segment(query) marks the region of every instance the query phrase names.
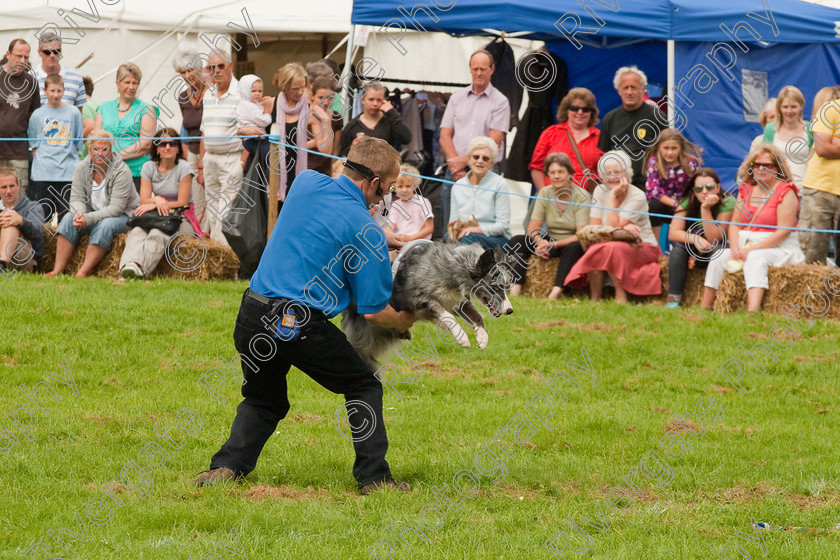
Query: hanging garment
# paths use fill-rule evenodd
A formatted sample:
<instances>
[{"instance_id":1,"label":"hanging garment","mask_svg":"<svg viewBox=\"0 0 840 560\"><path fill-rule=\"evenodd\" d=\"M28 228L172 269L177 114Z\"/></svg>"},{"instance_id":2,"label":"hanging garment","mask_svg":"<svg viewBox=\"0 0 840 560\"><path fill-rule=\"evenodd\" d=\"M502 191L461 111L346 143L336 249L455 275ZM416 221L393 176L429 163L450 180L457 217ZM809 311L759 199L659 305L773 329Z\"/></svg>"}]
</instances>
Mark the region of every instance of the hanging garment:
<instances>
[{"instance_id":1,"label":"hanging garment","mask_svg":"<svg viewBox=\"0 0 840 560\"><path fill-rule=\"evenodd\" d=\"M549 126L555 123L556 107L569 90L567 65L562 59L549 52L541 51L537 54L533 52L524 55L519 68L528 68L528 72L522 72L519 77L529 90L529 103L515 134L508 159L504 163L503 171L506 177L517 181L532 182L528 167L540 135ZM554 74L554 79L547 88L544 81L531 84L529 78L538 78L545 73ZM546 54L551 57L554 65L546 58Z\"/></svg>"},{"instance_id":2,"label":"hanging garment","mask_svg":"<svg viewBox=\"0 0 840 560\"><path fill-rule=\"evenodd\" d=\"M512 48L500 37L491 42L483 48L491 53L494 59L495 69L491 78L492 85L507 97L510 103L511 110L510 130L518 126L519 120L518 116L523 96L523 88L516 79L516 63Z\"/></svg>"},{"instance_id":3,"label":"hanging garment","mask_svg":"<svg viewBox=\"0 0 840 560\"><path fill-rule=\"evenodd\" d=\"M402 108L401 112L403 121L412 133L412 139L409 143L402 146L403 150L407 150L406 161L412 162L416 165L418 161L417 152L423 150L423 131L418 102L414 97L409 96L402 98Z\"/></svg>"}]
</instances>

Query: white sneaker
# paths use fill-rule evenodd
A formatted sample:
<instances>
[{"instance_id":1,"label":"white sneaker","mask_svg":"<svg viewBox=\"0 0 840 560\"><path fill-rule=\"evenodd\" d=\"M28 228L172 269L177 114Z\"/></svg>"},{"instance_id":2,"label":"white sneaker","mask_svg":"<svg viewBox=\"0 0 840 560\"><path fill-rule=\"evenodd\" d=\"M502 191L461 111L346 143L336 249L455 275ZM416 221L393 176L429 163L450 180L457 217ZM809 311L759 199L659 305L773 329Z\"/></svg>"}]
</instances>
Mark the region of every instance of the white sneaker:
<instances>
[{"instance_id":1,"label":"white sneaker","mask_svg":"<svg viewBox=\"0 0 840 560\"><path fill-rule=\"evenodd\" d=\"M122 277L128 279L143 279L145 276L138 264L135 262L129 262L122 268L121 273Z\"/></svg>"}]
</instances>

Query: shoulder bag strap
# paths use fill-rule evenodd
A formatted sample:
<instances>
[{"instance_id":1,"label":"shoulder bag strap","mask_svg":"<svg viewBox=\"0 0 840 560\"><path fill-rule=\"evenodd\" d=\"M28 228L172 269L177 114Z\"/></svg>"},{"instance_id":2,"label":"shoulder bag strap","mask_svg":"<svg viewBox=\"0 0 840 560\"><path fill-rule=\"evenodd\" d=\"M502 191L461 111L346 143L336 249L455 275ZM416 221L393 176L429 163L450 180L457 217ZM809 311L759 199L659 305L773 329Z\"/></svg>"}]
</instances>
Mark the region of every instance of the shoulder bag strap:
<instances>
[{"instance_id":1,"label":"shoulder bag strap","mask_svg":"<svg viewBox=\"0 0 840 560\"><path fill-rule=\"evenodd\" d=\"M564 129L564 130L568 139L572 146L577 160L584 174L589 174L590 170L585 164L583 160L576 142L573 136L568 128Z\"/></svg>"},{"instance_id":2,"label":"shoulder bag strap","mask_svg":"<svg viewBox=\"0 0 840 560\"><path fill-rule=\"evenodd\" d=\"M762 204L756 209L746 227L744 228L745 230L752 226L755 221L760 213L768 202L773 198L773 194L770 197L766 198ZM759 185L753 185L753 188L757 187ZM749 193L752 194L752 188ZM775 190L774 193L775 196Z\"/></svg>"}]
</instances>

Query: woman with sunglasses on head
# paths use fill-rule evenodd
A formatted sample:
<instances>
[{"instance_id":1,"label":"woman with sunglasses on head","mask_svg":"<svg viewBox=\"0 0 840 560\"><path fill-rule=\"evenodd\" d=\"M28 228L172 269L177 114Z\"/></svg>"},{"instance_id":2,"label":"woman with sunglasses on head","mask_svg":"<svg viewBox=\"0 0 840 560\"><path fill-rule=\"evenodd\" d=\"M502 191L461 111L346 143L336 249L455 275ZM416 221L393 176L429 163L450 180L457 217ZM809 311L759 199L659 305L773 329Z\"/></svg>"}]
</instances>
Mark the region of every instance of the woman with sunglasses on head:
<instances>
[{"instance_id":1,"label":"woman with sunglasses on head","mask_svg":"<svg viewBox=\"0 0 840 560\"><path fill-rule=\"evenodd\" d=\"M725 270L736 271L738 260L742 263L744 277L747 290L747 312L759 311L764 293L768 287L767 272L769 267L803 263L805 258L799 244L797 232L787 229L776 229L768 226L796 227L799 204L798 188L793 184L785 156L773 144L762 144L748 155L738 171L744 179L739 188L739 193L728 234L730 247L710 262L706 274L702 306L707 309L711 309Z\"/></svg>"},{"instance_id":2,"label":"woman with sunglasses on head","mask_svg":"<svg viewBox=\"0 0 840 560\"><path fill-rule=\"evenodd\" d=\"M115 135L114 152L122 158L130 169L135 187L139 193L140 183L141 169L150 158L149 154L152 147L152 137L156 129L157 111L150 105L136 98L142 74L137 64L129 62L118 67L116 74L116 83L119 94L117 99L108 100L99 105L97 112L95 128L102 128Z\"/></svg>"},{"instance_id":3,"label":"woman with sunglasses on head","mask_svg":"<svg viewBox=\"0 0 840 560\"><path fill-rule=\"evenodd\" d=\"M79 162L74 173L69 202L69 211L62 217L57 230L56 251L54 267L45 277L52 277L62 274L70 261L76 245L82 236L90 235L83 263L75 274L78 279L89 275L111 248L115 236L128 230L127 221L139 204L139 197L132 183L130 169L112 148L115 139L111 133L102 129L94 129L88 137L89 155Z\"/></svg>"},{"instance_id":4,"label":"woman with sunglasses on head","mask_svg":"<svg viewBox=\"0 0 840 560\"><path fill-rule=\"evenodd\" d=\"M479 243L486 249L503 246L511 237L510 224L510 207L504 179L491 170L498 159L498 146L493 138L481 136L472 139L468 145L467 154L467 161L470 171L453 185L451 193L451 208L449 222L468 221L474 218L478 225L465 227L459 232L457 241L468 244Z\"/></svg>"},{"instance_id":5,"label":"woman with sunglasses on head","mask_svg":"<svg viewBox=\"0 0 840 560\"><path fill-rule=\"evenodd\" d=\"M732 196L722 195L719 177L712 168L699 168L688 182L684 197L680 199L670 227L668 236L672 246L668 264L669 288L666 307L673 308L679 307L685 286L687 271L692 260L697 268L706 268L709 261L716 257L720 250L726 243L726 226L714 223L731 221L735 200Z\"/></svg>"},{"instance_id":6,"label":"woman with sunglasses on head","mask_svg":"<svg viewBox=\"0 0 840 560\"><path fill-rule=\"evenodd\" d=\"M594 126L599 123L598 110L594 94L586 88L572 88L561 102L557 112L557 119L560 124L549 126L540 136L534 151L532 160L529 165L533 183L538 190L551 183L544 171L544 163L547 156L552 153L565 153L571 161L574 168L572 179L574 184L592 192L596 183L585 180L585 167L595 173L598 161L603 153L597 146L601 131Z\"/></svg>"},{"instance_id":7,"label":"woman with sunglasses on head","mask_svg":"<svg viewBox=\"0 0 840 560\"><path fill-rule=\"evenodd\" d=\"M154 138L151 160L144 165L141 172L140 204L132 214L138 217L148 212L155 212L163 216L169 216L172 209L190 206L190 194L192 182L192 167L183 157L180 142L174 139L179 135L173 128L157 131ZM158 229L145 230L141 227L133 227L128 234L125 247L120 262L120 273L125 278L145 278L151 275L164 255L171 236ZM179 230L175 235L188 234L194 232L189 220L184 219ZM200 229L194 233L200 235Z\"/></svg>"}]
</instances>

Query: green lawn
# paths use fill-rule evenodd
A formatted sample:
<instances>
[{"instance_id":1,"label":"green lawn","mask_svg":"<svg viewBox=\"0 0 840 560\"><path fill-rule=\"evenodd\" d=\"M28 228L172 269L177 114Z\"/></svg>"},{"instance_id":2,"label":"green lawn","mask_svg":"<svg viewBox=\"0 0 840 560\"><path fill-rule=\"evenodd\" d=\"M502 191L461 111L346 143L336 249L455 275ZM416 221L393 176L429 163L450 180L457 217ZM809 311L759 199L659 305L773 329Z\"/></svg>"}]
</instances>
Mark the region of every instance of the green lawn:
<instances>
[{"instance_id":1,"label":"green lawn","mask_svg":"<svg viewBox=\"0 0 840 560\"><path fill-rule=\"evenodd\" d=\"M545 543L551 538L558 559L568 538L567 558L616 559L716 558L712 550L732 541L753 556L820 560L840 557L837 533L752 531L751 518L773 524L828 528L840 522L837 448L840 324L826 323L778 337L778 363L756 353L768 372L764 376L746 360L741 395L717 369L757 343L770 344L768 333L780 317L739 314L723 316L698 310L567 300L555 303L515 297L513 316L487 320L490 343L485 351L448 345L435 336L432 324L419 324L407 349L427 352L411 369L404 359L393 358L415 382L390 383L384 399L391 469L416 489L409 495L388 491L361 498L350 473L354 452L335 422L342 401L294 369L288 378L292 411L266 446L256 470L244 482L197 490L190 483L227 436L238 398L238 361L227 372L218 360L233 359L232 330L244 282L193 283L168 280L129 283L22 276L0 281L3 324L0 405L0 558L177 559L319 559L413 558L420 559L553 558ZM44 381L33 401L25 393ZM733 543L727 557L740 557Z\"/></svg>"}]
</instances>

